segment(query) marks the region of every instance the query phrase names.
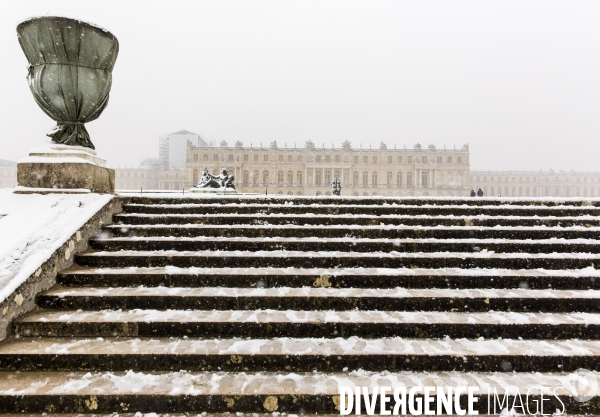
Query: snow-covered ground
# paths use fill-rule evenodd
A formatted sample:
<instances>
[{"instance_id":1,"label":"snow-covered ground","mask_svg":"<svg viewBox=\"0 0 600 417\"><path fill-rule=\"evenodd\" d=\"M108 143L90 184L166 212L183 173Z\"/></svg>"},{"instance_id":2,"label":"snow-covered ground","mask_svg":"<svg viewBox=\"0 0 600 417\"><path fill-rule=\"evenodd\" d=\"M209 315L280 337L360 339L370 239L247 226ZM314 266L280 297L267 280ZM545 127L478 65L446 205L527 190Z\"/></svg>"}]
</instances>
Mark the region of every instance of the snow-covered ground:
<instances>
[{"instance_id":1,"label":"snow-covered ground","mask_svg":"<svg viewBox=\"0 0 600 417\"><path fill-rule=\"evenodd\" d=\"M112 195L88 194L80 195L57 194L42 195L36 194L13 194L11 189L0 189L0 303L4 300L46 261L61 246L96 213L111 200Z\"/></svg>"}]
</instances>

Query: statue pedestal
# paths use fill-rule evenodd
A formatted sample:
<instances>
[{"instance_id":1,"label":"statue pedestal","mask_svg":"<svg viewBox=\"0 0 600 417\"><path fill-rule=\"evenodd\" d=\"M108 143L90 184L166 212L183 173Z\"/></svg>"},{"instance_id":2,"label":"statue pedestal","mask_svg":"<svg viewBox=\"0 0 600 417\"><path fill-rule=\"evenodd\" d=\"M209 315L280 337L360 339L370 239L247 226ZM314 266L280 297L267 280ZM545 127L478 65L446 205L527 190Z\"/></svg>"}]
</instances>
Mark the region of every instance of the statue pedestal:
<instances>
[{"instance_id":1,"label":"statue pedestal","mask_svg":"<svg viewBox=\"0 0 600 417\"><path fill-rule=\"evenodd\" d=\"M237 194L236 190L231 188L191 188L187 191L192 194Z\"/></svg>"},{"instance_id":2,"label":"statue pedestal","mask_svg":"<svg viewBox=\"0 0 600 417\"><path fill-rule=\"evenodd\" d=\"M17 168L17 179L18 185L13 192L18 193L105 193L110 194L114 193L115 183L115 171L105 167L105 160L98 157L95 151L84 147L53 144L46 147L31 150L29 156L18 161Z\"/></svg>"}]
</instances>

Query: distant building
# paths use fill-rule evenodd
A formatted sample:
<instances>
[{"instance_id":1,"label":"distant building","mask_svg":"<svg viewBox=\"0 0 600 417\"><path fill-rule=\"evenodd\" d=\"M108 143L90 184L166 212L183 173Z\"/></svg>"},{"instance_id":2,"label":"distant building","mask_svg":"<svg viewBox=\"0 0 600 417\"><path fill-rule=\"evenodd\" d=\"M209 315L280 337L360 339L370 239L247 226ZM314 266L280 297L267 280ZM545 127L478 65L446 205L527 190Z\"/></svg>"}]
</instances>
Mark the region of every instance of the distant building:
<instances>
[{"instance_id":1,"label":"distant building","mask_svg":"<svg viewBox=\"0 0 600 417\"><path fill-rule=\"evenodd\" d=\"M115 186L116 190L159 190L159 160L156 158L145 158L140 164L138 168L115 168Z\"/></svg>"},{"instance_id":2,"label":"distant building","mask_svg":"<svg viewBox=\"0 0 600 417\"><path fill-rule=\"evenodd\" d=\"M600 197L600 172L555 171L551 170L545 171L470 171L470 181L476 192L480 187L486 196L527 197Z\"/></svg>"},{"instance_id":3,"label":"distant building","mask_svg":"<svg viewBox=\"0 0 600 417\"><path fill-rule=\"evenodd\" d=\"M188 143L196 147L204 147L208 146L204 139L202 139L199 135L186 130L182 130L177 132L169 134L163 134L159 136L159 160L161 169L184 169L186 161L186 154Z\"/></svg>"},{"instance_id":4,"label":"distant building","mask_svg":"<svg viewBox=\"0 0 600 417\"><path fill-rule=\"evenodd\" d=\"M412 149L389 149L383 142L378 149L353 149L347 140L341 148L318 148L309 140L303 148L279 148L275 141L268 147L243 147L241 142L237 142L233 148L223 141L219 147L195 146L190 144L187 150L186 175L187 185L197 184L204 168L215 176L223 167L236 177L235 185L238 191L245 192L296 195L331 195L331 182L336 178L340 179L343 196L467 196L470 190L469 179L469 150L467 144L459 149L438 149L432 145L424 149L418 144Z\"/></svg>"},{"instance_id":5,"label":"distant building","mask_svg":"<svg viewBox=\"0 0 600 417\"><path fill-rule=\"evenodd\" d=\"M14 188L17 184L17 163L13 161L6 160L0 159L0 188Z\"/></svg>"},{"instance_id":6,"label":"distant building","mask_svg":"<svg viewBox=\"0 0 600 417\"><path fill-rule=\"evenodd\" d=\"M411 149L390 149L382 143L378 149L353 148L347 140L340 148L318 148L309 140L303 148L279 147L275 141L267 147L245 147L239 141L231 148L224 140L217 146L211 146L197 134L184 130L160 137L159 159L150 158L143 161L138 168L116 168L116 188L120 190L185 190L198 182L205 167L214 175L218 175L223 167L236 177L235 183L238 191L243 192L296 195L331 195L331 182L337 177L341 182L343 196L468 196L471 189L477 191L480 187L486 196L527 197L600 197L600 172L551 171L470 171L470 158L468 145L455 149L439 149L432 145L424 148L417 144ZM13 173L8 176L13 179L10 185L3 185L3 165L0 159L0 187L16 186L16 163L9 161ZM182 163L183 145L185 149Z\"/></svg>"}]
</instances>

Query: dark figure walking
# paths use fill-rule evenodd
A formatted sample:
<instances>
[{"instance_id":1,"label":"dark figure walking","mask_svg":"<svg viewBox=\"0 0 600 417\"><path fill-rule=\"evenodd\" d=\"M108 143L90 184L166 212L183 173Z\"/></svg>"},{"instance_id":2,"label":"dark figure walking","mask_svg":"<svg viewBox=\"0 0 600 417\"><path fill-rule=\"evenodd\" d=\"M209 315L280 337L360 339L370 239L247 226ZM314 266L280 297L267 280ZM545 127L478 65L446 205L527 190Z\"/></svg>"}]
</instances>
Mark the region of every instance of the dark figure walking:
<instances>
[{"instance_id":1,"label":"dark figure walking","mask_svg":"<svg viewBox=\"0 0 600 417\"><path fill-rule=\"evenodd\" d=\"M473 190L471 190L470 196L473 197L477 196L476 195L475 191Z\"/></svg>"},{"instance_id":2,"label":"dark figure walking","mask_svg":"<svg viewBox=\"0 0 600 417\"><path fill-rule=\"evenodd\" d=\"M481 189L480 187L477 193L477 196L482 197L484 194L482 190Z\"/></svg>"}]
</instances>

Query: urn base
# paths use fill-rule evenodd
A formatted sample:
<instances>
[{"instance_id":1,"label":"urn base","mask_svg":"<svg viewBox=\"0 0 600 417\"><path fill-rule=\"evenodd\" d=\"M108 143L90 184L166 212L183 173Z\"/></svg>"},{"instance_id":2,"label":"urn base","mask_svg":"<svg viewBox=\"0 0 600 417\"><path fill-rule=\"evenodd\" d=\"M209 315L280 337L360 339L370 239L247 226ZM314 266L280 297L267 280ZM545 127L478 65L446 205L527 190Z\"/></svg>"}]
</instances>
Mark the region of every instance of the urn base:
<instances>
[{"instance_id":1,"label":"urn base","mask_svg":"<svg viewBox=\"0 0 600 417\"><path fill-rule=\"evenodd\" d=\"M29 156L19 161L17 165L17 181L18 185L15 189L14 193L102 193L113 194L115 187L115 171L105 167L105 160L96 156L96 151L83 147L60 145L50 145L46 147L31 150Z\"/></svg>"}]
</instances>

